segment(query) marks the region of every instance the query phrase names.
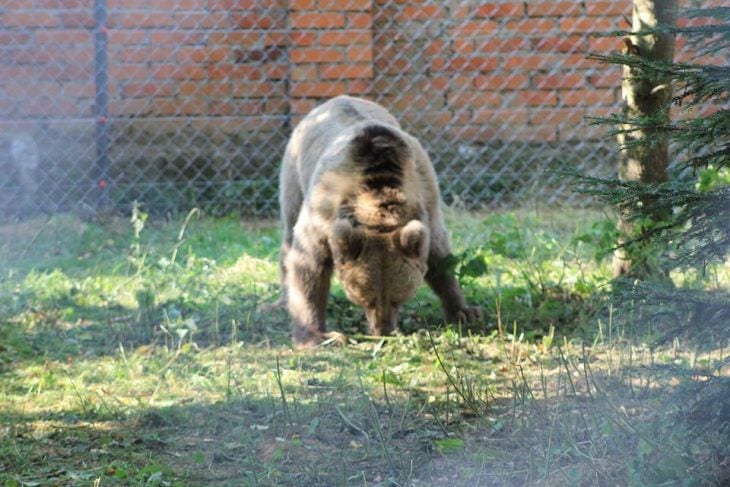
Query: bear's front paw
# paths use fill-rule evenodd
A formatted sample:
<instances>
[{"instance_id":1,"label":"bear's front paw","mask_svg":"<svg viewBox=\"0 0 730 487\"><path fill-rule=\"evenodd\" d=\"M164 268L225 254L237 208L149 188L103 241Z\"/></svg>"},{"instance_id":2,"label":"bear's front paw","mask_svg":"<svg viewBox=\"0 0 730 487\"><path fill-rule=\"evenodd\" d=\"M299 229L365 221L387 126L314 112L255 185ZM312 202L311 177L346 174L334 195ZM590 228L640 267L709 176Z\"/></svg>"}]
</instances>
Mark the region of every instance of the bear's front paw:
<instances>
[{"instance_id":1,"label":"bear's front paw","mask_svg":"<svg viewBox=\"0 0 730 487\"><path fill-rule=\"evenodd\" d=\"M483 313L482 308L477 306L466 306L457 310L453 310L447 313L447 321L451 323L462 323L477 322L481 320Z\"/></svg>"},{"instance_id":2,"label":"bear's front paw","mask_svg":"<svg viewBox=\"0 0 730 487\"><path fill-rule=\"evenodd\" d=\"M321 333L320 332L302 331L297 330L294 335L294 346L298 349L307 349L322 345L334 344L339 346L343 346L347 344L347 337L341 333L333 331Z\"/></svg>"}]
</instances>

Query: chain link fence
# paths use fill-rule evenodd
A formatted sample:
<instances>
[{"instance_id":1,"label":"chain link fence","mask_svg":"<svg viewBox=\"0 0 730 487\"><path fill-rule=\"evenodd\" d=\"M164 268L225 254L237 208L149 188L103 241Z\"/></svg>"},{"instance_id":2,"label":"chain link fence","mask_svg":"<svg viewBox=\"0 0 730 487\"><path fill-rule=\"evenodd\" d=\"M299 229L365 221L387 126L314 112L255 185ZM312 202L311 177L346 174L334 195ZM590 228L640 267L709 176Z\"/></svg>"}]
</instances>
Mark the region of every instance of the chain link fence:
<instances>
[{"instance_id":1,"label":"chain link fence","mask_svg":"<svg viewBox=\"0 0 730 487\"><path fill-rule=\"evenodd\" d=\"M277 171L284 147L294 125L307 111L329 97L345 93L370 98L391 110L408 130L422 141L434 161L446 203L472 209L530 203L584 205L557 173L565 168L593 174L610 174L615 158L615 141L604 138L606 128L590 126L584 117L604 115L619 108L620 69L586 60L586 51L619 51L619 37L593 37L589 34L629 28L624 17L632 14L630 1L535 1L515 2L364 0L5 0L0 7L0 204L4 215L99 209L106 206L127 210L136 199L150 212L182 212L196 205L211 214L271 215L276 213Z\"/></svg>"}]
</instances>

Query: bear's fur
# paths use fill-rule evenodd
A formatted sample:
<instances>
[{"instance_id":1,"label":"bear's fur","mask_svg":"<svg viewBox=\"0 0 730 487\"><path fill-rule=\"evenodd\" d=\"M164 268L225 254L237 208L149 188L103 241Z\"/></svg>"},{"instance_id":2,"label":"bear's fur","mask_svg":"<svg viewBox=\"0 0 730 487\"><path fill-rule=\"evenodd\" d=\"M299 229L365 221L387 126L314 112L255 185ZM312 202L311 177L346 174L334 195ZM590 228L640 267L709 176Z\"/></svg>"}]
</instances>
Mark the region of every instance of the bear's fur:
<instances>
[{"instance_id":1,"label":"bear's fur","mask_svg":"<svg viewBox=\"0 0 730 487\"><path fill-rule=\"evenodd\" d=\"M440 298L448 321L454 322L475 319L479 313L479 309L467 306L456 280L444 263L451 250L440 207L440 195L435 173L429 158L418 141L403 131L393 116L376 103L341 95L314 109L296 127L286 148L280 175L280 200L283 228L281 251L282 294L281 304L286 303L294 323L293 338L298 346L307 346L319 343L326 337L325 310L332 273L335 268L349 299L364 308L370 332L375 335L387 335L395 330L400 306L411 297L424 278Z\"/></svg>"}]
</instances>

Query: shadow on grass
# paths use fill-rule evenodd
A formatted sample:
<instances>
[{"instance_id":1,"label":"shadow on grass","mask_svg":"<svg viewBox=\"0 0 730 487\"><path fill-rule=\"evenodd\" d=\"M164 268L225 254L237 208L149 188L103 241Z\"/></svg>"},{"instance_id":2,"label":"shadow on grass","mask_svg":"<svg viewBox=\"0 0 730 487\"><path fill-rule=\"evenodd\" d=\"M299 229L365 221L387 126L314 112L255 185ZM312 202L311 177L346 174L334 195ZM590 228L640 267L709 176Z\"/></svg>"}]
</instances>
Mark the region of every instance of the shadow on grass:
<instances>
[{"instance_id":1,"label":"shadow on grass","mask_svg":"<svg viewBox=\"0 0 730 487\"><path fill-rule=\"evenodd\" d=\"M677 390L652 377L639 367L623 369L619 374L584 372L571 378L578 363L566 358L540 395L535 376L512 388L508 396L484 404L479 416L474 416L452 399L429 400L430 391L395 387L376 397L373 390L354 383L340 384L310 379L255 398L233 385L227 401L208 404L181 401L169 406L125 408L111 401L80 402L76 408L31 414L3 409L0 417L4 426L0 435L0 480L7 485L76 485L102 478L104 485L392 485L626 485L633 482L642 485L671 484L683 478L694 485L720 485L728 479L727 446L715 430L692 436L681 411L666 402Z\"/></svg>"},{"instance_id":2,"label":"shadow on grass","mask_svg":"<svg viewBox=\"0 0 730 487\"><path fill-rule=\"evenodd\" d=\"M312 378L298 386L286 385L269 396L260 394L253 398L234 385L228 401L211 404L181 403L165 407L123 408L111 398L93 400L82 391L75 408L31 414L4 409L0 413L0 420L5 425L0 434L0 481L46 485L74 485L100 478L108 485L319 485L379 484L409 485L424 477L432 460L462 449L463 445L453 438L462 431L457 410L447 412L445 403L429 403L427 391L411 390L402 398L375 399L370 391L360 385L323 381ZM336 367L347 367L352 364L344 361Z\"/></svg>"}]
</instances>

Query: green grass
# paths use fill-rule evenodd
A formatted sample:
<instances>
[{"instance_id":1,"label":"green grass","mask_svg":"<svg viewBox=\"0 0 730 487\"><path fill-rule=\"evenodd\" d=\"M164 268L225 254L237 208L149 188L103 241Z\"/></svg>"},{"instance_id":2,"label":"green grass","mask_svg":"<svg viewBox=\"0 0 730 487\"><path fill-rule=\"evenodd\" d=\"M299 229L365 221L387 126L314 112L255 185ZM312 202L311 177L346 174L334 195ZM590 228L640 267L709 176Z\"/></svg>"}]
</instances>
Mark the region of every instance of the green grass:
<instances>
[{"instance_id":1,"label":"green grass","mask_svg":"<svg viewBox=\"0 0 730 487\"><path fill-rule=\"evenodd\" d=\"M328 311L329 327L349 336L347 347L329 345L306 351L291 350L287 314L261 311L261 304L274 301L278 294L278 224L207 218L194 214L171 222L117 219L87 222L67 215L0 226L0 480L5 486L68 485L712 485L720 481L728 444L718 431L689 437L674 395L721 365L727 354L721 346L700 348L680 340L662 347L631 334L613 319L599 293L606 287L608 269L603 250L614 234L604 215L588 211L535 213L447 214L457 256L454 265L470 302L485 307L485 321L466 327L445 327L435 297L424 287L401 314L402 335L381 340L364 336L363 319L335 283Z\"/></svg>"}]
</instances>

